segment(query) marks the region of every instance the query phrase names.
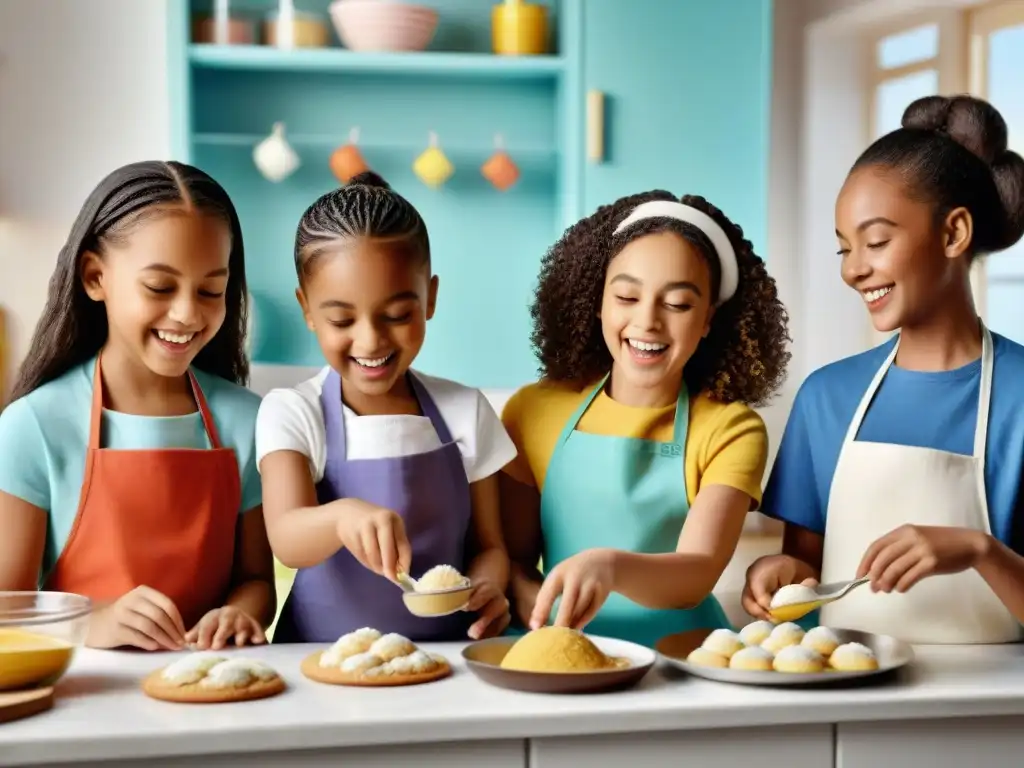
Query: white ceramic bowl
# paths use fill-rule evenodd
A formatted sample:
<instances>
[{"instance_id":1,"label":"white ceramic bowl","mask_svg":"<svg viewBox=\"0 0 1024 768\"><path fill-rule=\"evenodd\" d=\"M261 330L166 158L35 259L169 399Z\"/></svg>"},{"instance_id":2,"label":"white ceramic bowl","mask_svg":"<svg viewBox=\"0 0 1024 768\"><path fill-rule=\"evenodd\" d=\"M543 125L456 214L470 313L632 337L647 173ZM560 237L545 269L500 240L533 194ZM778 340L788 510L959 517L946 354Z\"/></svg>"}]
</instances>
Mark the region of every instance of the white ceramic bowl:
<instances>
[{"instance_id":1,"label":"white ceramic bowl","mask_svg":"<svg viewBox=\"0 0 1024 768\"><path fill-rule=\"evenodd\" d=\"M435 34L439 18L438 12L432 8L390 0L334 0L329 7L331 20L343 45L352 51L421 51L427 48Z\"/></svg>"}]
</instances>

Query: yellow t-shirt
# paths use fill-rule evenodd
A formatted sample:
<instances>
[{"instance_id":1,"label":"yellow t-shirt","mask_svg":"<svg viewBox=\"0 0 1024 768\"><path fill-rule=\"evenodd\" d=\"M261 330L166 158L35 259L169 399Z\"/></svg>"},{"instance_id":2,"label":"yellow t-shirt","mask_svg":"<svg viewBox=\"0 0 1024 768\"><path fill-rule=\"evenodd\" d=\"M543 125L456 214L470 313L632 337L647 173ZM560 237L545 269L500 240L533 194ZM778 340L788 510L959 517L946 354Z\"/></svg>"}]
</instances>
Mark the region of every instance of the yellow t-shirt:
<instances>
[{"instance_id":1,"label":"yellow t-shirt","mask_svg":"<svg viewBox=\"0 0 1024 768\"><path fill-rule=\"evenodd\" d=\"M719 484L735 488L747 494L759 505L761 499L761 484L767 460L768 444L766 429L760 415L743 403L719 403L702 393L691 397L684 467L688 500L692 504L702 485ZM594 385L582 389L561 383L537 382L517 391L503 409L502 420L518 451L516 458L502 470L517 480L542 490L547 469L562 429ZM630 407L617 403L602 390L577 424L577 430L594 434L669 442L673 436L675 405L657 408Z\"/></svg>"}]
</instances>

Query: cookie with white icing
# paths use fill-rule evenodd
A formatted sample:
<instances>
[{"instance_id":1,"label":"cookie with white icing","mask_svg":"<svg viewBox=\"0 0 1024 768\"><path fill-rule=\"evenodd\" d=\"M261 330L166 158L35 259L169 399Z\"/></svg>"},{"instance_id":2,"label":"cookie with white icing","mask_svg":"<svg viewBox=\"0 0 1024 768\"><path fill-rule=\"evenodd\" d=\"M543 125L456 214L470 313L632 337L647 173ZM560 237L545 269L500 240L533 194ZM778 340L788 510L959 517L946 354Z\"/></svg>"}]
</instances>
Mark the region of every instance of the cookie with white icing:
<instances>
[{"instance_id":1,"label":"cookie with white icing","mask_svg":"<svg viewBox=\"0 0 1024 768\"><path fill-rule=\"evenodd\" d=\"M327 650L310 655L301 664L302 673L309 679L326 684L360 686L398 686L430 682L451 675L451 668L445 657L425 652L404 636L393 633L383 634L374 629L364 628L341 638ZM354 636L361 632L358 642Z\"/></svg>"},{"instance_id":2,"label":"cookie with white icing","mask_svg":"<svg viewBox=\"0 0 1024 768\"><path fill-rule=\"evenodd\" d=\"M144 679L142 686L144 693L153 698L165 701L188 703L222 703L266 698L283 692L286 686L282 678L272 667L258 660L242 657L231 658L209 653L194 653L180 658L163 668L156 670Z\"/></svg>"}]
</instances>

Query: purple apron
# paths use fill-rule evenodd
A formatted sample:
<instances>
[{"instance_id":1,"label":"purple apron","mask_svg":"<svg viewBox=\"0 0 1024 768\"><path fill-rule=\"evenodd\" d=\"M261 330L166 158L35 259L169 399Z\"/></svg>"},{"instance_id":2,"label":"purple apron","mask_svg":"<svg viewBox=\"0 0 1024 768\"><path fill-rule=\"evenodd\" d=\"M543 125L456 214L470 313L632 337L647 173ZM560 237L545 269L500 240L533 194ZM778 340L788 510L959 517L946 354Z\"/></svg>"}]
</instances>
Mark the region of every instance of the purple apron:
<instances>
[{"instance_id":1,"label":"purple apron","mask_svg":"<svg viewBox=\"0 0 1024 768\"><path fill-rule=\"evenodd\" d=\"M326 429L327 454L324 476L316 488L320 505L342 498L357 498L394 511L402 518L412 549L411 577L418 577L434 565L447 564L464 571L471 507L469 485L461 454L431 397L412 373L407 376L413 393L436 432L442 446L428 453L392 458L347 460L340 376L332 369L325 379L321 399ZM399 587L364 567L344 548L320 564L299 570L274 632L274 643L333 642L346 633L365 627L402 634L414 642L465 640L474 616L463 611L445 617L422 618L411 615L404 605Z\"/></svg>"}]
</instances>

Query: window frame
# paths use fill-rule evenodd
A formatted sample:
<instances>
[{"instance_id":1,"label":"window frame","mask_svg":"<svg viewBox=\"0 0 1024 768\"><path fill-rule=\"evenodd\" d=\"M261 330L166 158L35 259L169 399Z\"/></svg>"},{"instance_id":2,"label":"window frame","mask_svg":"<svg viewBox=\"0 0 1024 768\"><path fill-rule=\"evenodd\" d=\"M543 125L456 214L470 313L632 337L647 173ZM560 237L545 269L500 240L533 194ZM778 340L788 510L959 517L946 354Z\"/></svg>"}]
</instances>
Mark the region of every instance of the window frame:
<instances>
[{"instance_id":1,"label":"window frame","mask_svg":"<svg viewBox=\"0 0 1024 768\"><path fill-rule=\"evenodd\" d=\"M998 31L1011 27L1024 25L1024 0L999 0L982 6L969 9L964 12L968 57L965 68L965 76L968 92L980 98L987 98L989 45L989 38ZM979 259L972 270L971 279L977 313L984 319L987 314L987 298L988 278L985 259ZM1024 282L1024 277L1000 279L1000 283Z\"/></svg>"}]
</instances>

